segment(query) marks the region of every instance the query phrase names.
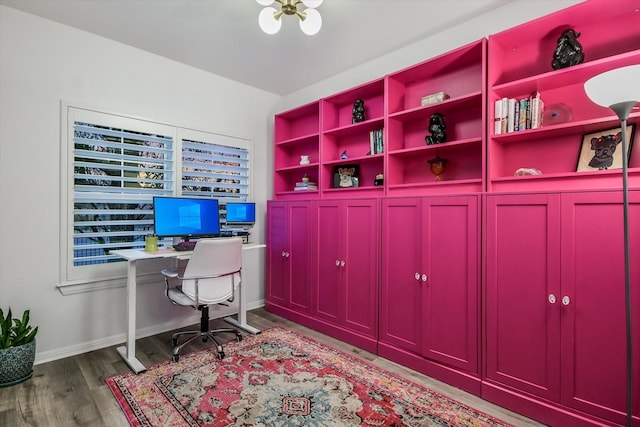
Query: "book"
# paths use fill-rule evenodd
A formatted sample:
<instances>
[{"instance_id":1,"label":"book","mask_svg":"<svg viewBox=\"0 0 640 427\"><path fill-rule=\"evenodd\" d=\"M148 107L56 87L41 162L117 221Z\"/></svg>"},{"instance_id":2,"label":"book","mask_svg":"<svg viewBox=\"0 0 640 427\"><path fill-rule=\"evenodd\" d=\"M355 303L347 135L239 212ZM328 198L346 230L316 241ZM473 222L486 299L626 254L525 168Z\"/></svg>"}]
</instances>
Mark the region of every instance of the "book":
<instances>
[{"instance_id":1,"label":"book","mask_svg":"<svg viewBox=\"0 0 640 427\"><path fill-rule=\"evenodd\" d=\"M383 153L384 148L383 147L383 128L378 130L374 130L369 132L370 151L369 152L371 155L375 154L379 154Z\"/></svg>"},{"instance_id":2,"label":"book","mask_svg":"<svg viewBox=\"0 0 640 427\"><path fill-rule=\"evenodd\" d=\"M494 106L494 134L501 134L502 132L502 123L503 116L502 103L502 99L499 99L495 101Z\"/></svg>"},{"instance_id":3,"label":"book","mask_svg":"<svg viewBox=\"0 0 640 427\"><path fill-rule=\"evenodd\" d=\"M507 100L508 106L507 121L507 127L506 132L513 132L515 129L515 124L517 120L517 116L516 105L520 106L519 105L514 98L510 98Z\"/></svg>"}]
</instances>

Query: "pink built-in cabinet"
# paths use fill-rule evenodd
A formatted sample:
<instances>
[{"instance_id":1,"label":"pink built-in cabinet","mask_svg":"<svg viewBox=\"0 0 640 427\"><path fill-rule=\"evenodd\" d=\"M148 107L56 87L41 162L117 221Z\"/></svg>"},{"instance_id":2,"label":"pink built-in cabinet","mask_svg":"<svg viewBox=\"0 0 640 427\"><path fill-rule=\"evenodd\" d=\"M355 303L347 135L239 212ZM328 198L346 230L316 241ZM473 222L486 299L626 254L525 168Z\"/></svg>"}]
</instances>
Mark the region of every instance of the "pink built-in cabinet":
<instances>
[{"instance_id":1,"label":"pink built-in cabinet","mask_svg":"<svg viewBox=\"0 0 640 427\"><path fill-rule=\"evenodd\" d=\"M275 115L275 155L274 198L283 200L318 198L353 198L414 195L426 193L439 194L456 194L483 191L485 186L485 111L486 51L487 41L483 39L437 57L304 106ZM430 116L440 112L445 118L447 138L445 143L428 145L424 137L431 135L429 128ZM354 165L358 168L358 185L346 188L336 184L336 172ZM437 182L428 162L437 157L447 160L445 169ZM364 121L353 123L354 102L359 99L364 102ZM444 91L448 99L432 104L422 105L421 98ZM295 191L305 174L315 186L313 190ZM300 165L302 155L309 157L310 164ZM380 138L375 148L371 138ZM382 182L376 182L377 177L383 177Z\"/></svg>"},{"instance_id":2,"label":"pink built-in cabinet","mask_svg":"<svg viewBox=\"0 0 640 427\"><path fill-rule=\"evenodd\" d=\"M487 257L485 367L482 397L551 425L624 425L626 406L626 355L622 197L619 191L604 192L558 193L487 196L486 211ZM632 266L632 308L640 307L640 269ZM634 308L633 325L633 354L640 354L640 314ZM640 218L640 192L632 191L630 197L630 217ZM631 246L632 253L640 253L640 224L633 224ZM635 395L633 415L640 421L640 396ZM640 390L640 372L634 370L633 389Z\"/></svg>"},{"instance_id":3,"label":"pink built-in cabinet","mask_svg":"<svg viewBox=\"0 0 640 427\"><path fill-rule=\"evenodd\" d=\"M612 111L592 103L585 94L583 82L604 71L640 62L640 0L589 0L496 34L361 85L276 115L274 143L274 200L268 203L267 243L269 250L266 307L271 311L412 368L552 426L621 426L625 424L624 267L622 249L621 169L575 171L585 135L620 127ZM538 92L545 107L539 127L511 132L496 129L496 100L527 98ZM635 129L629 160L629 182L632 193L631 225L632 261L640 255L640 209L640 129ZM553 71L551 63L559 35L568 28L578 31L585 56L584 63ZM640 390L640 327L640 271L632 267L634 390ZM428 146L429 118L437 112L445 116L447 142ZM357 166L359 184L343 188L335 182L336 170ZM448 161L438 181L430 170L429 160L438 157ZM364 100L365 120L352 123L354 100ZM640 427L640 392L634 394L634 427ZM441 102L422 105L422 97L443 92L447 95ZM382 144L372 151L372 134L382 129ZM631 112L629 125L640 126L640 108ZM519 168L540 169L541 175L515 174ZM309 164L300 164L301 156L308 156ZM300 184L305 176L311 184Z\"/></svg>"},{"instance_id":4,"label":"pink built-in cabinet","mask_svg":"<svg viewBox=\"0 0 640 427\"><path fill-rule=\"evenodd\" d=\"M620 122L611 110L594 104L584 92L584 82L597 74L619 67L640 63L640 2L636 0L592 0L489 37L488 106L489 113L488 142L488 188L489 192L569 190L619 188L621 170L575 172L583 135L620 126ZM495 118L495 101L504 98L522 99L535 92L539 92L545 108L541 128L497 134L493 125ZM572 28L581 34L578 40L582 45L585 59L582 64L553 71L551 63L559 35L567 28ZM636 186L640 184L640 144L634 144L630 159L630 176ZM513 176L518 168L535 168L543 173L537 176ZM634 110L629 120L630 124L640 124L640 111ZM636 142L640 132L635 132ZM632 85L638 82L627 82Z\"/></svg>"},{"instance_id":5,"label":"pink built-in cabinet","mask_svg":"<svg viewBox=\"0 0 640 427\"><path fill-rule=\"evenodd\" d=\"M485 100L484 95L486 42L479 41L398 72L387 76L387 151L386 186L388 195L444 194L484 191L484 166L485 162L484 125ZM442 114L445 119L447 139L445 143L427 145L424 137L431 134L428 129L430 117L436 113ZM431 171L429 161L437 157L447 160L447 164L438 182ZM444 92L449 98L433 104L421 105L421 97Z\"/></svg>"}]
</instances>

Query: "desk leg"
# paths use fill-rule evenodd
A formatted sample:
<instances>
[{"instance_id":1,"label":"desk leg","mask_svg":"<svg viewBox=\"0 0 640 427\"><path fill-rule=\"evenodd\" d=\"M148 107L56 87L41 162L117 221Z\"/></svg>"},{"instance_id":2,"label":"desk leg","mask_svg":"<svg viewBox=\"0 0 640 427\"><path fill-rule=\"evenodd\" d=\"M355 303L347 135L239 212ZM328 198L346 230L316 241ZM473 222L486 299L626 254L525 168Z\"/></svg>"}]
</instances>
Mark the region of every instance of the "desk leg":
<instances>
[{"instance_id":1,"label":"desk leg","mask_svg":"<svg viewBox=\"0 0 640 427\"><path fill-rule=\"evenodd\" d=\"M118 347L117 350L120 355L136 374L145 371L146 367L136 358L135 353L136 329L136 260L128 260L127 285L127 314L128 318L127 329L127 338L126 345Z\"/></svg>"},{"instance_id":2,"label":"desk leg","mask_svg":"<svg viewBox=\"0 0 640 427\"><path fill-rule=\"evenodd\" d=\"M259 334L261 331L247 324L246 317L246 295L243 291L243 286L242 281L238 287L239 290L238 301L239 310L238 308L237 320L232 317L228 317L224 318L224 321L236 327L244 330L250 333L255 334Z\"/></svg>"}]
</instances>

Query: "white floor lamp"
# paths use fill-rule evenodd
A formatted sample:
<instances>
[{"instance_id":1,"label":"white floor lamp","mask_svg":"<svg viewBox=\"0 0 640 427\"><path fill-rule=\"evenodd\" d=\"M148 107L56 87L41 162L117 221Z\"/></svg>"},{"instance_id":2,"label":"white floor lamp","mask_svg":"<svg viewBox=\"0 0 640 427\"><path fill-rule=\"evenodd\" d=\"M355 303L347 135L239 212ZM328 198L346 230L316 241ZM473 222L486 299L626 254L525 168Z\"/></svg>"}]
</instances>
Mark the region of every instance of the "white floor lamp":
<instances>
[{"instance_id":1,"label":"white floor lamp","mask_svg":"<svg viewBox=\"0 0 640 427\"><path fill-rule=\"evenodd\" d=\"M627 427L631 427L633 403L632 394L632 360L631 301L629 231L628 170L627 120L631 111L640 100L640 65L632 65L605 72L590 79L584 84L585 92L592 101L599 105L610 108L616 113L621 122L622 140L622 161L624 229L625 285L626 320L627 372Z\"/></svg>"}]
</instances>

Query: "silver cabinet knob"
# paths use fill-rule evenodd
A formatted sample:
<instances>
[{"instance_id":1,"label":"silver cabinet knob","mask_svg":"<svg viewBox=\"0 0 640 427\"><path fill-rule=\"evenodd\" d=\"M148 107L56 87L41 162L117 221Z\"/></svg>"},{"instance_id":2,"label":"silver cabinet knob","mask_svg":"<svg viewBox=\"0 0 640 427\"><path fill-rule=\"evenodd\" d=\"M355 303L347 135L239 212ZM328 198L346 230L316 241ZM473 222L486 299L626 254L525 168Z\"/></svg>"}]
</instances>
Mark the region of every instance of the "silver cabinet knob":
<instances>
[{"instance_id":1,"label":"silver cabinet knob","mask_svg":"<svg viewBox=\"0 0 640 427\"><path fill-rule=\"evenodd\" d=\"M281 253L282 257L286 257L286 252L284 251L282 251L282 255Z\"/></svg>"},{"instance_id":2,"label":"silver cabinet knob","mask_svg":"<svg viewBox=\"0 0 640 427\"><path fill-rule=\"evenodd\" d=\"M415 278L416 280L420 280L420 275L417 271L415 274Z\"/></svg>"},{"instance_id":3,"label":"silver cabinet knob","mask_svg":"<svg viewBox=\"0 0 640 427\"><path fill-rule=\"evenodd\" d=\"M426 282L428 277L427 276L426 274L422 274L422 281L425 282Z\"/></svg>"},{"instance_id":4,"label":"silver cabinet knob","mask_svg":"<svg viewBox=\"0 0 640 427\"><path fill-rule=\"evenodd\" d=\"M566 306L569 305L571 301L570 300L569 296L564 296L562 299L562 304Z\"/></svg>"},{"instance_id":5,"label":"silver cabinet knob","mask_svg":"<svg viewBox=\"0 0 640 427\"><path fill-rule=\"evenodd\" d=\"M338 260L335 261L336 266L340 266L340 261Z\"/></svg>"},{"instance_id":6,"label":"silver cabinet knob","mask_svg":"<svg viewBox=\"0 0 640 427\"><path fill-rule=\"evenodd\" d=\"M340 266L343 267L347 264L346 263L343 259L340 263Z\"/></svg>"},{"instance_id":7,"label":"silver cabinet knob","mask_svg":"<svg viewBox=\"0 0 640 427\"><path fill-rule=\"evenodd\" d=\"M557 300L555 295L553 294L549 294L548 299L549 303L554 304L556 303L556 299Z\"/></svg>"}]
</instances>

